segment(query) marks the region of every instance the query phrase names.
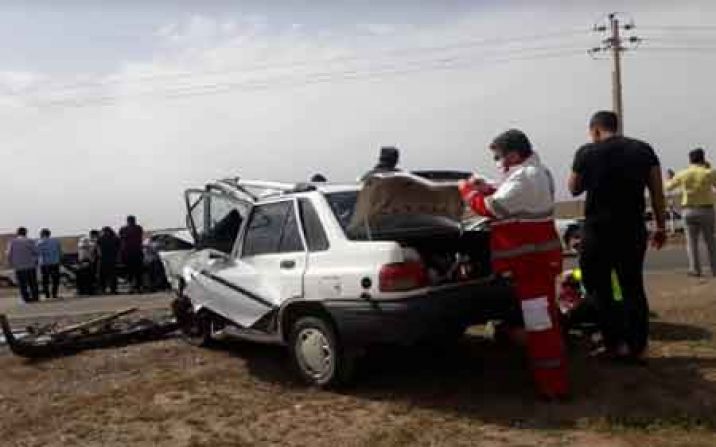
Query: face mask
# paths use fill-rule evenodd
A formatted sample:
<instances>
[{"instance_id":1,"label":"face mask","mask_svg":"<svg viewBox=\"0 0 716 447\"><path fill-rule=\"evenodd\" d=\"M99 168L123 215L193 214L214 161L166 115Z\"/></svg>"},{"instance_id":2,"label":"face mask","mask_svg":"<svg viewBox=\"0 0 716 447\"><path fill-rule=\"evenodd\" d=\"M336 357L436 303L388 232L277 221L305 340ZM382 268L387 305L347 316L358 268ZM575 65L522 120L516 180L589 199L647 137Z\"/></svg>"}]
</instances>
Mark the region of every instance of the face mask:
<instances>
[{"instance_id":1,"label":"face mask","mask_svg":"<svg viewBox=\"0 0 716 447\"><path fill-rule=\"evenodd\" d=\"M497 151L493 150L493 159L496 168L499 173L502 174L506 171L506 167L504 157Z\"/></svg>"}]
</instances>

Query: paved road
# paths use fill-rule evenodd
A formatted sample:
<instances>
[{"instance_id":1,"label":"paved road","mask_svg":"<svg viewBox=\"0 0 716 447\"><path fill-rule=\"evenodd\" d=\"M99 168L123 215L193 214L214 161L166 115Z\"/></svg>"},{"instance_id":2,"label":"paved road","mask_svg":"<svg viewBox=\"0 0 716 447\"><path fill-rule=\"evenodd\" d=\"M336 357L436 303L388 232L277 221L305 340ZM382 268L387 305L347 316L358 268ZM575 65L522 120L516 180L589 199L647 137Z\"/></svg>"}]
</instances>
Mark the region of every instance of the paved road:
<instances>
[{"instance_id":1,"label":"paved road","mask_svg":"<svg viewBox=\"0 0 716 447\"><path fill-rule=\"evenodd\" d=\"M686 257L685 248L679 245L669 246L659 251L650 249L647 254L645 269L649 272L653 272L674 271L679 272L688 270L688 266ZM575 265L576 259L570 259L565 263L568 269Z\"/></svg>"},{"instance_id":2,"label":"paved road","mask_svg":"<svg viewBox=\"0 0 716 447\"><path fill-rule=\"evenodd\" d=\"M688 270L688 263L684 246L670 246L659 251L654 250L650 250L647 256L646 269L652 271L663 271L667 270L672 271L684 271Z\"/></svg>"},{"instance_id":3,"label":"paved road","mask_svg":"<svg viewBox=\"0 0 716 447\"><path fill-rule=\"evenodd\" d=\"M142 314L149 314L161 310L168 310L170 301L172 297L170 293L160 293L148 295L118 295L87 297L70 297L59 300L42 301L37 303L27 304L20 304L15 289L2 289L0 296L0 312L7 315L13 327L22 327L28 324L49 322L60 318L64 321L73 321L82 320L94 315L109 313L128 308L137 308Z\"/></svg>"},{"instance_id":4,"label":"paved road","mask_svg":"<svg viewBox=\"0 0 716 447\"><path fill-rule=\"evenodd\" d=\"M153 311L167 308L172 297L170 293L162 293L147 295L122 295L79 298L72 297L56 301L46 301L30 304L20 304L15 289L0 289L0 313L6 313L11 320L16 322L33 321L40 321L59 317L75 319L94 314L111 312L130 307L136 307L143 311ZM650 250L647 256L646 270L652 272L661 272L665 271L682 272L687 269L686 258L683 246L670 246L660 251ZM571 259L566 262L566 268L573 266L577 260Z\"/></svg>"}]
</instances>

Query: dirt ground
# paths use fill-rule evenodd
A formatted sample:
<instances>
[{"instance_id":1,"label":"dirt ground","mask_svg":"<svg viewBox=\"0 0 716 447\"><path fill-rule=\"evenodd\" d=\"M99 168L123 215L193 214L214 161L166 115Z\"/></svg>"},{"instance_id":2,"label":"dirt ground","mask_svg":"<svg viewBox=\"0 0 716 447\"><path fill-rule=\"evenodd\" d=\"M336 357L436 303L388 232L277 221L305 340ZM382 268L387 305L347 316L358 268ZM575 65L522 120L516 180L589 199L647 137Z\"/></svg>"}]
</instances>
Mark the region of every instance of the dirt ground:
<instances>
[{"instance_id":1,"label":"dirt ground","mask_svg":"<svg viewBox=\"0 0 716 447\"><path fill-rule=\"evenodd\" d=\"M716 281L696 281L674 274L652 274L648 281L655 318L652 326L653 338L648 367L624 367L589 358L581 347L572 351L573 400L562 404L535 401L519 350L498 345L474 332L450 352L396 350L374 353L362 362L355 385L337 392L307 388L296 381L290 372L282 349L241 343L224 344L214 349L193 348L175 339L116 349L90 351L69 357L33 362L0 353L0 438L3 446L232 446L251 445L336 446L460 445L495 446L716 446L716 343L711 336L716 329Z\"/></svg>"}]
</instances>

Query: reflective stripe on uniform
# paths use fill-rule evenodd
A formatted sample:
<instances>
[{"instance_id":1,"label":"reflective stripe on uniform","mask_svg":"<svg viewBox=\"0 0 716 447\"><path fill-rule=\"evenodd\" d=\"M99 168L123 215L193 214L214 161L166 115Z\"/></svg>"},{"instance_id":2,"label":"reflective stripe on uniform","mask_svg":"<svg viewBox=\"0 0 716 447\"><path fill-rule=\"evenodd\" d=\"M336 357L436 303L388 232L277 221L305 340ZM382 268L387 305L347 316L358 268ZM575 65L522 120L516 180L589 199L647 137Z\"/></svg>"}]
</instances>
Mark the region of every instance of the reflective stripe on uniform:
<instances>
[{"instance_id":1,"label":"reflective stripe on uniform","mask_svg":"<svg viewBox=\"0 0 716 447\"><path fill-rule=\"evenodd\" d=\"M561 250L562 246L560 239L554 239L543 243L524 244L514 248L506 249L493 250L492 257L495 260L512 258L529 254L547 252L557 250Z\"/></svg>"},{"instance_id":2,"label":"reflective stripe on uniform","mask_svg":"<svg viewBox=\"0 0 716 447\"><path fill-rule=\"evenodd\" d=\"M520 211L510 214L503 219L497 220L492 222L492 226L497 226L507 224L509 223L522 222L536 223L554 220L554 209L550 209L543 212L536 212ZM495 201L489 201L489 197L486 198L486 202L490 207L495 208Z\"/></svg>"}]
</instances>

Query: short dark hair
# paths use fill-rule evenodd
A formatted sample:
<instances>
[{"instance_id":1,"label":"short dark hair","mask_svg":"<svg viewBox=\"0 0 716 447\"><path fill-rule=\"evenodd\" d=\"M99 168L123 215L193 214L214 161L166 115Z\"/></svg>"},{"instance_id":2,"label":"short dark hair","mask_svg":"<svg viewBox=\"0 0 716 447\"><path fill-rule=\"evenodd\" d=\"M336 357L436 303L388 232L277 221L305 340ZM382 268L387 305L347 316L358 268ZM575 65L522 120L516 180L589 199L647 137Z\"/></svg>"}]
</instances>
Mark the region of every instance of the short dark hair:
<instances>
[{"instance_id":1,"label":"short dark hair","mask_svg":"<svg viewBox=\"0 0 716 447\"><path fill-rule=\"evenodd\" d=\"M380 148L379 159L379 165L385 167L395 168L399 161L399 151L396 147L390 146L384 146Z\"/></svg>"},{"instance_id":2,"label":"short dark hair","mask_svg":"<svg viewBox=\"0 0 716 447\"><path fill-rule=\"evenodd\" d=\"M95 237L99 236L100 233L99 230L95 229L91 229L89 233L90 235Z\"/></svg>"},{"instance_id":3,"label":"short dark hair","mask_svg":"<svg viewBox=\"0 0 716 447\"><path fill-rule=\"evenodd\" d=\"M611 111L597 111L592 117L589 124L590 128L599 128L606 131L614 133L618 131L619 125L619 117L615 112Z\"/></svg>"},{"instance_id":4,"label":"short dark hair","mask_svg":"<svg viewBox=\"0 0 716 447\"><path fill-rule=\"evenodd\" d=\"M51 231L47 228L43 228L40 232L40 236L43 237L50 237L51 235Z\"/></svg>"},{"instance_id":5,"label":"short dark hair","mask_svg":"<svg viewBox=\"0 0 716 447\"><path fill-rule=\"evenodd\" d=\"M495 138L490 146L491 149L501 151L502 153L515 152L522 157L526 158L532 155L533 151L531 143L525 133L517 129L510 129L495 137Z\"/></svg>"},{"instance_id":6,"label":"short dark hair","mask_svg":"<svg viewBox=\"0 0 716 447\"><path fill-rule=\"evenodd\" d=\"M323 183L327 182L327 180L325 176L319 173L316 173L311 177L310 182L315 183Z\"/></svg>"},{"instance_id":7,"label":"short dark hair","mask_svg":"<svg viewBox=\"0 0 716 447\"><path fill-rule=\"evenodd\" d=\"M130 223L136 223L136 217L133 215L128 215L126 219L127 222Z\"/></svg>"},{"instance_id":8,"label":"short dark hair","mask_svg":"<svg viewBox=\"0 0 716 447\"><path fill-rule=\"evenodd\" d=\"M689 153L689 160L691 164L704 164L706 163L705 152L703 148L698 148L691 150Z\"/></svg>"},{"instance_id":9,"label":"short dark hair","mask_svg":"<svg viewBox=\"0 0 716 447\"><path fill-rule=\"evenodd\" d=\"M23 227L19 227L17 230L17 235L22 236L26 236L27 234L27 228Z\"/></svg>"}]
</instances>

